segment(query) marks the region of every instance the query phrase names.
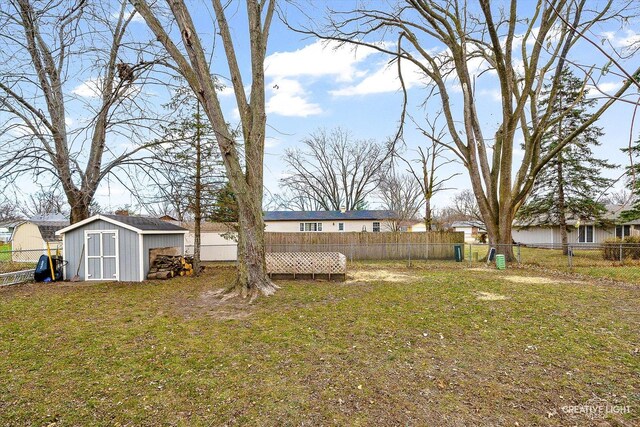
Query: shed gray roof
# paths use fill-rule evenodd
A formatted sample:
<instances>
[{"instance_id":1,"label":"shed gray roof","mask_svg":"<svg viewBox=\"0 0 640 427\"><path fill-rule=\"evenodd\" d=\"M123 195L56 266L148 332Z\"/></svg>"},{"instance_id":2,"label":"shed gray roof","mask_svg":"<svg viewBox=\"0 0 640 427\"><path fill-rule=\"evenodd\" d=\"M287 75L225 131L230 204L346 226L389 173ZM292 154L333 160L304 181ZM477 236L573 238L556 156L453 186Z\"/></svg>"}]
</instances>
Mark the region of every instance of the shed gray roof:
<instances>
[{"instance_id":1,"label":"shed gray roof","mask_svg":"<svg viewBox=\"0 0 640 427\"><path fill-rule=\"evenodd\" d=\"M98 214L57 231L55 235L60 235L83 226L94 221L101 220L121 226L140 234L165 234L187 233L188 231L184 228L169 222L154 218L134 216L107 214Z\"/></svg>"},{"instance_id":2,"label":"shed gray roof","mask_svg":"<svg viewBox=\"0 0 640 427\"><path fill-rule=\"evenodd\" d=\"M264 221L302 221L325 220L333 220L337 221L348 220L392 220L398 217L393 211L387 210L358 210L354 211L347 211L343 212L339 211L270 211L264 212Z\"/></svg>"},{"instance_id":3,"label":"shed gray roof","mask_svg":"<svg viewBox=\"0 0 640 427\"><path fill-rule=\"evenodd\" d=\"M140 230L175 231L181 231L186 229L170 222L154 218L137 216L133 216L109 214L102 214L101 217L106 217L124 224L130 225Z\"/></svg>"}]
</instances>

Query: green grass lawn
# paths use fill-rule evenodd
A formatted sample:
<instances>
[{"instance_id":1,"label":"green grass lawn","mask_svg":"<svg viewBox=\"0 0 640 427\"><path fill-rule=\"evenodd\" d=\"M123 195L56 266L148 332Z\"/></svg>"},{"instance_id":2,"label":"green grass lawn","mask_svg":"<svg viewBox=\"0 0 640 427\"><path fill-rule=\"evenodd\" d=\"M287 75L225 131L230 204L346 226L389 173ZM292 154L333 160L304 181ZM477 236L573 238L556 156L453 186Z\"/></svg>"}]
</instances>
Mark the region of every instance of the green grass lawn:
<instances>
[{"instance_id":1,"label":"green grass lawn","mask_svg":"<svg viewBox=\"0 0 640 427\"><path fill-rule=\"evenodd\" d=\"M280 281L281 288L273 297L261 298L249 307L217 304L212 292L235 279L232 268L209 268L205 277L135 284L31 284L0 289L0 425L341 425L361 426L430 425L592 425L584 415L569 416L562 411L562 406L582 404L596 395L612 404L630 406L631 414L608 416L606 425L637 425L640 419L640 288L598 284L543 277L526 270L455 269L442 265L405 268L403 263L357 264L346 283Z\"/></svg>"},{"instance_id":2,"label":"green grass lawn","mask_svg":"<svg viewBox=\"0 0 640 427\"><path fill-rule=\"evenodd\" d=\"M571 265L569 265L567 256L563 255L561 249L549 249L526 247L519 248L521 264L532 265L563 272L576 273L596 278L606 278L618 281L640 284L640 260L625 259L623 263L604 259L601 250L574 250ZM465 245L465 261L468 265L471 258L471 264L485 264L483 258L486 257L489 246L472 245L474 246ZM514 246L514 255L518 256L518 248Z\"/></svg>"},{"instance_id":3,"label":"green grass lawn","mask_svg":"<svg viewBox=\"0 0 640 427\"><path fill-rule=\"evenodd\" d=\"M11 252L10 254L11 248L11 244L7 243L0 243L0 262L5 261L7 261L11 259Z\"/></svg>"}]
</instances>

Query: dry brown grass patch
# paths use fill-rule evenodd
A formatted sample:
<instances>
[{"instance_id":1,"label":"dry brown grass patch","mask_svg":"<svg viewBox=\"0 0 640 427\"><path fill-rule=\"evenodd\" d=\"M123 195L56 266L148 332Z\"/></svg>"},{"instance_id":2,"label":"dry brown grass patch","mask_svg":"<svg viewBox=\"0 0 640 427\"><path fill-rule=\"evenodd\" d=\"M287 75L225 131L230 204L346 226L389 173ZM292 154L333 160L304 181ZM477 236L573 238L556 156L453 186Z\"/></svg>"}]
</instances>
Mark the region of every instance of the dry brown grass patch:
<instances>
[{"instance_id":1,"label":"dry brown grass patch","mask_svg":"<svg viewBox=\"0 0 640 427\"><path fill-rule=\"evenodd\" d=\"M416 275L409 274L391 271L383 269L379 269L374 271L368 270L363 271L361 270L355 271L347 275L347 284L357 283L380 282L402 283L413 282L420 279Z\"/></svg>"},{"instance_id":2,"label":"dry brown grass patch","mask_svg":"<svg viewBox=\"0 0 640 427\"><path fill-rule=\"evenodd\" d=\"M502 295L492 293L488 292L482 292L480 291L476 293L477 297L477 300L486 301L496 301L505 300L509 298L509 297Z\"/></svg>"}]
</instances>

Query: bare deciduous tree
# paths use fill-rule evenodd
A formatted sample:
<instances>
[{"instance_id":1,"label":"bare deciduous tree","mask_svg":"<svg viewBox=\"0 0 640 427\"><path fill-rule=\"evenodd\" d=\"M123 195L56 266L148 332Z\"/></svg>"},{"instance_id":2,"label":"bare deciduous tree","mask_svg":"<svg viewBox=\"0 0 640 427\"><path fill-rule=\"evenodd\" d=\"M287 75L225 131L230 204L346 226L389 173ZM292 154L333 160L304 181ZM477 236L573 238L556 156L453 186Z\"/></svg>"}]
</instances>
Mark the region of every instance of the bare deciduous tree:
<instances>
[{"instance_id":1,"label":"bare deciduous tree","mask_svg":"<svg viewBox=\"0 0 640 427\"><path fill-rule=\"evenodd\" d=\"M29 195L21 207L22 214L27 217L30 217L38 215L60 214L67 215L69 211L69 206L63 194L57 188L46 188L42 187L38 192Z\"/></svg>"},{"instance_id":2,"label":"bare deciduous tree","mask_svg":"<svg viewBox=\"0 0 640 427\"><path fill-rule=\"evenodd\" d=\"M425 213L424 220L426 232L432 229L433 222L433 207L431 201L436 194L450 189L446 187L446 183L461 173L446 173L443 177L440 170L455 162L455 159L450 159L446 157L447 147L443 141L446 135L444 127L438 131L436 125L437 120L439 113L433 121L427 120L428 124L428 128L420 128L423 135L429 140L425 150L421 147L418 148L418 158L412 162L401 156L398 156L408 167L407 171L414 177L420 188L425 201L424 206ZM420 170L419 172L415 170L412 163L418 163Z\"/></svg>"},{"instance_id":3,"label":"bare deciduous tree","mask_svg":"<svg viewBox=\"0 0 640 427\"><path fill-rule=\"evenodd\" d=\"M18 205L15 201L5 197L0 201L0 222L16 220L21 218L22 216L19 209Z\"/></svg>"},{"instance_id":4,"label":"bare deciduous tree","mask_svg":"<svg viewBox=\"0 0 640 427\"><path fill-rule=\"evenodd\" d=\"M39 181L53 179L62 189L71 208L70 217L72 223L88 218L91 203L101 181L145 148L143 143L132 149L119 149L107 143L108 137L124 136L128 143L146 140L151 128L147 123L148 114L138 83L145 78L153 62L145 60L147 50L145 46L128 44L125 36L134 14L127 11L127 3L123 0L114 14L111 3L64 0L55 2L35 2L31 0L11 0L0 4L0 111L4 113L0 129L0 171L5 185L29 173ZM71 120L67 115L72 107L84 115ZM76 76L87 76L84 84L77 80Z\"/></svg>"},{"instance_id":5,"label":"bare deciduous tree","mask_svg":"<svg viewBox=\"0 0 640 427\"><path fill-rule=\"evenodd\" d=\"M450 147L458 156L468 171L474 193L488 232L489 243L499 245L499 251L512 260L512 225L515 214L526 199L539 172L568 143L592 124L617 100L622 99L639 74L640 68L630 73L619 89L597 107L591 118L561 140L554 149L542 155L540 149L542 137L561 117L554 116L551 106L558 94L557 88L563 68L572 63L579 66L584 57L571 58L581 36L588 33L598 22L617 19L620 15L613 0L600 5L597 10L590 9L590 1L541 0L527 3L530 12L524 17L521 2L513 1L503 7L488 0L473 2L458 0L406 0L350 10L346 12L337 11L327 14L328 26L322 29L309 28L306 32L326 39L366 46L388 54L397 61L412 64L432 86L430 93L439 98L452 142ZM493 79L498 85L501 101L501 115L496 127L490 130L482 124L478 94L475 90L477 79L484 76ZM596 68L606 70L607 64L581 64L587 71L583 82L597 84ZM544 84L550 84L549 104L542 107L538 101ZM524 143L522 158L514 155L520 140ZM462 95L455 95L450 85L455 82Z\"/></svg>"},{"instance_id":6,"label":"bare deciduous tree","mask_svg":"<svg viewBox=\"0 0 640 427\"><path fill-rule=\"evenodd\" d=\"M618 190L612 190L605 195L603 202L611 204L621 205L625 205L630 203L632 199L632 194L628 189L622 188Z\"/></svg>"},{"instance_id":7,"label":"bare deciduous tree","mask_svg":"<svg viewBox=\"0 0 640 427\"><path fill-rule=\"evenodd\" d=\"M383 208L394 213L393 219L386 224L390 231L395 232L403 231L410 221L415 220L418 213L425 202L420 184L412 175L397 173L396 168L392 168L380 176L378 187L378 194L382 202Z\"/></svg>"},{"instance_id":8,"label":"bare deciduous tree","mask_svg":"<svg viewBox=\"0 0 640 427\"><path fill-rule=\"evenodd\" d=\"M321 210L356 210L375 189L381 171L387 164L392 152L392 146L369 140L353 140L349 132L339 127L330 131L322 129L315 132L302 141L304 149L288 149L283 158L285 163L290 169L290 174L280 180L280 184L290 192L292 201L302 208L317 207Z\"/></svg>"},{"instance_id":9,"label":"bare deciduous tree","mask_svg":"<svg viewBox=\"0 0 640 427\"><path fill-rule=\"evenodd\" d=\"M264 143L266 127L264 63L271 24L275 10L275 0L247 0L245 12L248 20L247 34L241 37L239 28L230 29L228 15L237 12L233 4L219 0L212 0L217 35L222 44L226 56L225 67L228 67L240 117L243 146L239 146L225 119L219 98L219 89L213 76L209 53L204 48L190 12L183 0L167 0L168 11L160 9L144 0L129 0L142 16L157 39L164 47L197 97L214 131L229 181L238 203L238 246L239 250L238 277L234 294L253 298L260 293L267 295L274 293L277 288L267 276L265 263L264 224L262 212ZM240 49L248 54L251 62L250 89L247 96L237 50L240 43L248 43ZM179 32L168 31L172 24L177 24ZM169 22L161 22L167 15ZM171 38L178 33L180 38Z\"/></svg>"},{"instance_id":10,"label":"bare deciduous tree","mask_svg":"<svg viewBox=\"0 0 640 427\"><path fill-rule=\"evenodd\" d=\"M450 217L458 221L472 221L483 222L483 217L478 205L476 198L472 190L466 189L455 194L451 201L453 202L448 206L450 214L454 214Z\"/></svg>"}]
</instances>

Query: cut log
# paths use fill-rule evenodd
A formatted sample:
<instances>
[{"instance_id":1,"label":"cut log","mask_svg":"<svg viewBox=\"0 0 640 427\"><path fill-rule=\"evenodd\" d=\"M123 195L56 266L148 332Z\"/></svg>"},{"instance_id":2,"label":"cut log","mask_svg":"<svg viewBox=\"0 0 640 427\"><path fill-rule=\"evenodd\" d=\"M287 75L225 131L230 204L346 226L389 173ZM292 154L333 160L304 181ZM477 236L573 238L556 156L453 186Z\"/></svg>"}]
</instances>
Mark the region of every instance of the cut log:
<instances>
[{"instance_id":1,"label":"cut log","mask_svg":"<svg viewBox=\"0 0 640 427\"><path fill-rule=\"evenodd\" d=\"M147 279L153 280L157 279L161 280L168 279L172 277L173 277L173 273L170 271L162 271L164 272L160 272L152 273L148 274Z\"/></svg>"}]
</instances>

